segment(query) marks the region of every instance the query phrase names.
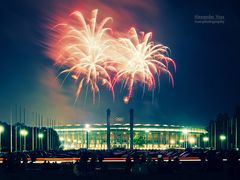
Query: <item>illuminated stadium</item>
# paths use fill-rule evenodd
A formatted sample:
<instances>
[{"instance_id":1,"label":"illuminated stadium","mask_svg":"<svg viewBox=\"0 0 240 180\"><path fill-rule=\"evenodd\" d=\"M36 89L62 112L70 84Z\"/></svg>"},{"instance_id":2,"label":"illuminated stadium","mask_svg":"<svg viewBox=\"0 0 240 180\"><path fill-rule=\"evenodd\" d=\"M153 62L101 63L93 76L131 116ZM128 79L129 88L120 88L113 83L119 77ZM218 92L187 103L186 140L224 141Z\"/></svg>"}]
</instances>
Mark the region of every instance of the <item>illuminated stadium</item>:
<instances>
[{"instance_id":1,"label":"illuminated stadium","mask_svg":"<svg viewBox=\"0 0 240 180\"><path fill-rule=\"evenodd\" d=\"M56 126L55 129L59 136L61 143L62 149L77 149L81 148L96 149L108 149L107 136L109 131L109 148L131 148L131 124L111 124L108 132L107 124L78 124L72 125L68 125L60 126ZM134 124L132 134L132 148L137 149L155 149L178 148L197 147L201 147L203 143L202 140L207 134L206 130L202 128L188 127L176 125L154 124Z\"/></svg>"}]
</instances>

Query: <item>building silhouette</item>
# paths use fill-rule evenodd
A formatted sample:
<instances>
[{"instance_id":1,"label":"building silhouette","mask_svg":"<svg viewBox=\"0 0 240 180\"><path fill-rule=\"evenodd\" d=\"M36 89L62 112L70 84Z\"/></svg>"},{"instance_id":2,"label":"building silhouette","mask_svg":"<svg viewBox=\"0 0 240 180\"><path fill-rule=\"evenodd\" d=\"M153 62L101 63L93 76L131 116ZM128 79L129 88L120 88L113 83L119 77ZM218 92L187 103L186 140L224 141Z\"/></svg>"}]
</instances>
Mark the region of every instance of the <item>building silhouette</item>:
<instances>
[{"instance_id":1,"label":"building silhouette","mask_svg":"<svg viewBox=\"0 0 240 180\"><path fill-rule=\"evenodd\" d=\"M208 130L209 138L209 146L215 149L229 150L234 149L238 149L240 146L240 108L238 107L237 107L233 117L229 117L228 114L224 113L219 113L217 116L216 120L213 121L213 120L209 122Z\"/></svg>"}]
</instances>

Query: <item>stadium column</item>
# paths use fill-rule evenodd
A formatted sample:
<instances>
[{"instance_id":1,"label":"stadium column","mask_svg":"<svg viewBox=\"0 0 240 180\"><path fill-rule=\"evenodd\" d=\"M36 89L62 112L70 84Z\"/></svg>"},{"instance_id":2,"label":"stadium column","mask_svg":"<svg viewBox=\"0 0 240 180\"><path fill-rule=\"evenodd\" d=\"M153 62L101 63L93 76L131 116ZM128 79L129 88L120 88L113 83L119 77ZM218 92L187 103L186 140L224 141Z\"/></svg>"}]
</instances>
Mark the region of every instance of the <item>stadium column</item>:
<instances>
[{"instance_id":1,"label":"stadium column","mask_svg":"<svg viewBox=\"0 0 240 180\"><path fill-rule=\"evenodd\" d=\"M134 110L132 109L130 109L130 149L133 149L133 128L134 114Z\"/></svg>"},{"instance_id":2,"label":"stadium column","mask_svg":"<svg viewBox=\"0 0 240 180\"><path fill-rule=\"evenodd\" d=\"M110 120L111 110L109 109L107 109L107 150L110 150Z\"/></svg>"}]
</instances>

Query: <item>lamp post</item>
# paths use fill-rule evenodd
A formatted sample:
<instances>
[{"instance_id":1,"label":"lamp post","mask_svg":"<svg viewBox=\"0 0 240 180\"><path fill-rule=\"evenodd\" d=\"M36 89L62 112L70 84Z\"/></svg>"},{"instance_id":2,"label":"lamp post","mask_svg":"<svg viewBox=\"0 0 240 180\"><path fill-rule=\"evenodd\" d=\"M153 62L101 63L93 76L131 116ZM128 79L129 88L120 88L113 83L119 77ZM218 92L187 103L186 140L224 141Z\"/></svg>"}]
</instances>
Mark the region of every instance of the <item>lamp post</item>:
<instances>
[{"instance_id":1,"label":"lamp post","mask_svg":"<svg viewBox=\"0 0 240 180\"><path fill-rule=\"evenodd\" d=\"M40 141L40 150L43 150L43 142L44 134L43 133L39 133L38 136L38 137Z\"/></svg>"},{"instance_id":2,"label":"lamp post","mask_svg":"<svg viewBox=\"0 0 240 180\"><path fill-rule=\"evenodd\" d=\"M171 139L170 142L171 147L173 148L175 144L175 140L173 139Z\"/></svg>"},{"instance_id":3,"label":"lamp post","mask_svg":"<svg viewBox=\"0 0 240 180\"><path fill-rule=\"evenodd\" d=\"M185 148L187 148L187 141L188 137L187 139L188 135L188 131L189 133L188 129L183 129L182 132L184 136Z\"/></svg>"},{"instance_id":4,"label":"lamp post","mask_svg":"<svg viewBox=\"0 0 240 180\"><path fill-rule=\"evenodd\" d=\"M205 136L204 138L203 136L204 149L206 148L206 143L208 143L209 139L209 138Z\"/></svg>"},{"instance_id":5,"label":"lamp post","mask_svg":"<svg viewBox=\"0 0 240 180\"><path fill-rule=\"evenodd\" d=\"M4 128L1 124L0 126L0 153L2 150L1 138L1 134L4 132Z\"/></svg>"},{"instance_id":6,"label":"lamp post","mask_svg":"<svg viewBox=\"0 0 240 180\"><path fill-rule=\"evenodd\" d=\"M89 130L90 126L91 125L87 124L85 125L86 135L86 147L88 150L89 144L89 134L90 128Z\"/></svg>"},{"instance_id":7,"label":"lamp post","mask_svg":"<svg viewBox=\"0 0 240 180\"><path fill-rule=\"evenodd\" d=\"M179 142L182 148L183 146L184 148L184 142L186 142L182 139L180 139Z\"/></svg>"},{"instance_id":8,"label":"lamp post","mask_svg":"<svg viewBox=\"0 0 240 180\"><path fill-rule=\"evenodd\" d=\"M226 136L224 135L220 135L219 139L220 138L221 145L220 143L221 147L220 148L221 150L223 147L223 143L226 139Z\"/></svg>"},{"instance_id":9,"label":"lamp post","mask_svg":"<svg viewBox=\"0 0 240 180\"><path fill-rule=\"evenodd\" d=\"M148 130L149 129L145 130L146 136L146 144L147 150L149 145L148 142L148 134L151 132Z\"/></svg>"},{"instance_id":10,"label":"lamp post","mask_svg":"<svg viewBox=\"0 0 240 180\"><path fill-rule=\"evenodd\" d=\"M20 137L23 136L24 140L24 146L23 150L26 150L26 136L28 135L28 131L24 129L20 130Z\"/></svg>"},{"instance_id":11,"label":"lamp post","mask_svg":"<svg viewBox=\"0 0 240 180\"><path fill-rule=\"evenodd\" d=\"M191 148L192 146L196 141L197 140L193 137L190 137L189 140L190 145L191 143Z\"/></svg>"}]
</instances>

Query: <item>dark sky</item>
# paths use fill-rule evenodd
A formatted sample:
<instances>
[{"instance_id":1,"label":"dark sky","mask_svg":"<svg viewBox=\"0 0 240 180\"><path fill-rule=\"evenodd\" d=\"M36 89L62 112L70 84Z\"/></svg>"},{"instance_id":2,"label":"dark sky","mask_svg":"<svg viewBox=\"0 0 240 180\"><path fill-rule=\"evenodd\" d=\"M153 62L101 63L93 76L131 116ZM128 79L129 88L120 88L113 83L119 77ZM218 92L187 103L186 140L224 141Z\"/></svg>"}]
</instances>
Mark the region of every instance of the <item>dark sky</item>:
<instances>
[{"instance_id":1,"label":"dark sky","mask_svg":"<svg viewBox=\"0 0 240 180\"><path fill-rule=\"evenodd\" d=\"M79 1L49 0L5 0L0 2L0 59L1 63L0 78L0 121L9 121L10 107L16 104L26 108L28 121L30 124L32 112L38 112L47 117L58 119L62 123L69 123L104 122L106 108L111 107L113 119L123 119L126 123L128 119L128 111L132 106L135 110L135 121L142 123L159 123L206 126L209 120L214 119L219 112L227 112L232 116L235 106L240 103L240 80L239 73L240 61L239 56L240 28L239 7L236 3L228 1L197 1L185 3L176 1L148 1L147 6L145 1L135 0L128 4L126 0L120 1L114 1L104 0L89 4L85 2L84 7L91 9L98 7L101 14L101 8L107 8L116 14L107 14L107 16L116 16L115 27L124 29L129 28L133 25L137 27L139 31L153 31L154 35L153 40L167 45L171 50L171 56L177 64L177 71L174 75L175 87L171 86L166 76L161 77L160 90L155 91L154 100L151 92L146 92L145 96L141 98L142 87L137 85L132 99L127 106L122 101L123 93L116 90L117 97L114 102L107 90L102 89L100 102L92 104L91 94L87 99L82 98L74 105L75 94L74 84L70 79L61 87L61 79L55 79L59 72L45 52L42 42L46 41L49 22L54 19L54 15L64 10L67 14L75 4L75 11ZM196 23L193 18L197 16L219 15L224 17L224 24L206 24Z\"/></svg>"}]
</instances>

